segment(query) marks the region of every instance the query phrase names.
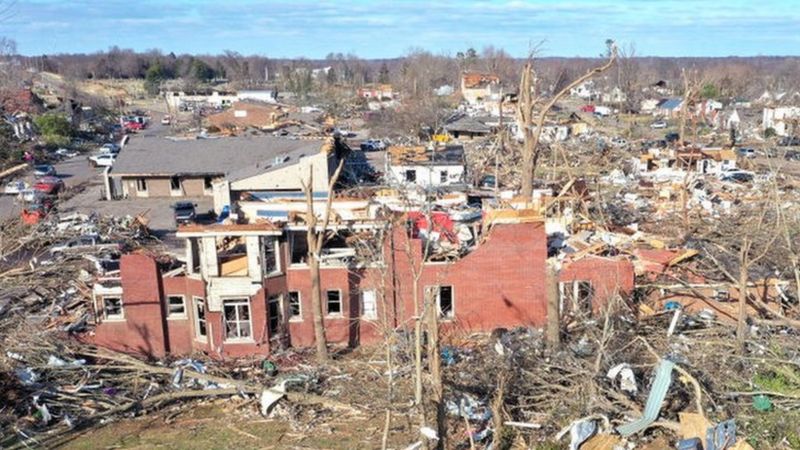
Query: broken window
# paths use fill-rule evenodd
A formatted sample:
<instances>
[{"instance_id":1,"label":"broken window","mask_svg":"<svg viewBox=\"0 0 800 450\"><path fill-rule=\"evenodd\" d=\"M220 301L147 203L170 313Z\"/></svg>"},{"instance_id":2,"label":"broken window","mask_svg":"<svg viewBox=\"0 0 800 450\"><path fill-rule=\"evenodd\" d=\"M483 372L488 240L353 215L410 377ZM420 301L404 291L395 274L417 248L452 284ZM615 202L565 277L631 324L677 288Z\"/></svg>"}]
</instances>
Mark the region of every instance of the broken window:
<instances>
[{"instance_id":1,"label":"broken window","mask_svg":"<svg viewBox=\"0 0 800 450\"><path fill-rule=\"evenodd\" d=\"M137 192L147 192L147 182L146 178L137 178L136 183Z\"/></svg>"},{"instance_id":2,"label":"broken window","mask_svg":"<svg viewBox=\"0 0 800 450\"><path fill-rule=\"evenodd\" d=\"M206 191L210 191L213 189L212 178L213 177L207 176L205 177L204 178L204 188Z\"/></svg>"},{"instance_id":3,"label":"broken window","mask_svg":"<svg viewBox=\"0 0 800 450\"><path fill-rule=\"evenodd\" d=\"M184 296L168 296L168 318L179 317L185 317L186 313L184 301Z\"/></svg>"},{"instance_id":4,"label":"broken window","mask_svg":"<svg viewBox=\"0 0 800 450\"><path fill-rule=\"evenodd\" d=\"M434 286L426 288L426 297L429 299L435 300L438 312L439 312L439 317L444 318L454 318L454 303L453 290L452 286Z\"/></svg>"},{"instance_id":5,"label":"broken window","mask_svg":"<svg viewBox=\"0 0 800 450\"><path fill-rule=\"evenodd\" d=\"M195 326L196 334L198 338L205 338L207 335L206 321L205 310L205 303L203 298L198 297L194 297L195 315Z\"/></svg>"},{"instance_id":6,"label":"broken window","mask_svg":"<svg viewBox=\"0 0 800 450\"><path fill-rule=\"evenodd\" d=\"M356 250L348 241L352 236L351 232L345 230L341 230L329 236L324 242L320 254L320 265L347 265L352 263L356 255Z\"/></svg>"},{"instance_id":7,"label":"broken window","mask_svg":"<svg viewBox=\"0 0 800 450\"><path fill-rule=\"evenodd\" d=\"M103 297L103 314L105 319L120 319L124 318L123 312L122 301L121 297Z\"/></svg>"},{"instance_id":8,"label":"broken window","mask_svg":"<svg viewBox=\"0 0 800 450\"><path fill-rule=\"evenodd\" d=\"M408 182L412 182L410 183L416 182L416 170L410 169L405 171L405 180Z\"/></svg>"},{"instance_id":9,"label":"broken window","mask_svg":"<svg viewBox=\"0 0 800 450\"><path fill-rule=\"evenodd\" d=\"M251 330L250 307L248 299L236 299L234 300L225 300L223 303L223 317L226 340L237 340L250 339L252 335Z\"/></svg>"},{"instance_id":10,"label":"broken window","mask_svg":"<svg viewBox=\"0 0 800 450\"><path fill-rule=\"evenodd\" d=\"M289 307L289 312L290 320L302 320L302 310L300 292L296 291L291 291L288 293Z\"/></svg>"},{"instance_id":11,"label":"broken window","mask_svg":"<svg viewBox=\"0 0 800 450\"><path fill-rule=\"evenodd\" d=\"M262 240L264 271L266 275L277 273L280 271L278 254L279 244L277 239L273 237L267 237Z\"/></svg>"},{"instance_id":12,"label":"broken window","mask_svg":"<svg viewBox=\"0 0 800 450\"><path fill-rule=\"evenodd\" d=\"M171 177L170 180L170 189L173 191L180 191L181 189L181 182L179 177Z\"/></svg>"},{"instance_id":13,"label":"broken window","mask_svg":"<svg viewBox=\"0 0 800 450\"><path fill-rule=\"evenodd\" d=\"M591 314L593 310L592 303L594 293L592 283L584 280L578 280L569 282L559 282L559 308L562 313L569 311L576 313L586 313Z\"/></svg>"},{"instance_id":14,"label":"broken window","mask_svg":"<svg viewBox=\"0 0 800 450\"><path fill-rule=\"evenodd\" d=\"M440 172L440 183L446 183L448 179L448 172L447 170L443 170L441 171Z\"/></svg>"},{"instance_id":15,"label":"broken window","mask_svg":"<svg viewBox=\"0 0 800 450\"><path fill-rule=\"evenodd\" d=\"M292 232L291 237L291 264L306 264L308 249L305 231L300 231L298 232Z\"/></svg>"},{"instance_id":16,"label":"broken window","mask_svg":"<svg viewBox=\"0 0 800 450\"><path fill-rule=\"evenodd\" d=\"M282 317L280 305L280 296L277 295L269 297L268 302L268 330L271 337L278 334L282 320Z\"/></svg>"},{"instance_id":17,"label":"broken window","mask_svg":"<svg viewBox=\"0 0 800 450\"><path fill-rule=\"evenodd\" d=\"M454 303L452 286L439 286L439 295L437 301L438 310L441 317L448 318L452 318L454 315Z\"/></svg>"},{"instance_id":18,"label":"broken window","mask_svg":"<svg viewBox=\"0 0 800 450\"><path fill-rule=\"evenodd\" d=\"M191 272L196 273L200 272L200 267L201 263L200 260L200 256L199 243L197 238L188 238L188 242L190 246L190 249L192 257L192 263Z\"/></svg>"},{"instance_id":19,"label":"broken window","mask_svg":"<svg viewBox=\"0 0 800 450\"><path fill-rule=\"evenodd\" d=\"M244 277L249 276L249 263L247 255L246 239L242 237L226 237L217 249L217 257L219 268L219 275L229 277Z\"/></svg>"},{"instance_id":20,"label":"broken window","mask_svg":"<svg viewBox=\"0 0 800 450\"><path fill-rule=\"evenodd\" d=\"M327 315L341 315L342 311L341 292L338 290L327 290Z\"/></svg>"},{"instance_id":21,"label":"broken window","mask_svg":"<svg viewBox=\"0 0 800 450\"><path fill-rule=\"evenodd\" d=\"M377 299L375 290L366 290L362 292L362 318L369 320L373 320L377 319Z\"/></svg>"}]
</instances>

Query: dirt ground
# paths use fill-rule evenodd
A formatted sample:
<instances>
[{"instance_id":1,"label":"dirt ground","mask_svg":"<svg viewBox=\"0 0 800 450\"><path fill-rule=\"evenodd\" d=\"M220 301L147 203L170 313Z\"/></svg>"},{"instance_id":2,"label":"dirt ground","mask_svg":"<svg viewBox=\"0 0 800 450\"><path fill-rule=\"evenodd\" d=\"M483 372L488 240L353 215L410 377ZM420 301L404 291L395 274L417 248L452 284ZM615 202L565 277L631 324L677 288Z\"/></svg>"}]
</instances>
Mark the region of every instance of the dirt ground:
<instances>
[{"instance_id":1,"label":"dirt ground","mask_svg":"<svg viewBox=\"0 0 800 450\"><path fill-rule=\"evenodd\" d=\"M376 411L376 417L365 417L360 420L332 421L326 429L318 429L313 432L294 431L290 422L280 419L265 419L257 415L252 407L252 417L245 417L246 413L236 410L237 404L241 405L241 400L227 400L210 402L191 409L184 409L174 418L169 412L116 422L75 437L73 441L66 443L63 448L70 449L95 449L99 448L142 449L160 448L173 449L367 449L380 448L383 415Z\"/></svg>"}]
</instances>

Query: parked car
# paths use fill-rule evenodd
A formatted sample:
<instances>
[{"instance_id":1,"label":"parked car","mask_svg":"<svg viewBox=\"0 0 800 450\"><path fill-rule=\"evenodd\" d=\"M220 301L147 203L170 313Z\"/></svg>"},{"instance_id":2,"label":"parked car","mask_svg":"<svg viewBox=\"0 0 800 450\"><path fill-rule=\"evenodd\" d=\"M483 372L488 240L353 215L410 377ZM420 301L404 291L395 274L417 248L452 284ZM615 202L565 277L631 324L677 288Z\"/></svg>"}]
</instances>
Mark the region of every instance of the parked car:
<instances>
[{"instance_id":1,"label":"parked car","mask_svg":"<svg viewBox=\"0 0 800 450\"><path fill-rule=\"evenodd\" d=\"M787 136L782 138L781 138L778 143L779 146L800 146L800 137L791 137Z\"/></svg>"},{"instance_id":2,"label":"parked car","mask_svg":"<svg viewBox=\"0 0 800 450\"><path fill-rule=\"evenodd\" d=\"M680 134L676 132L670 132L672 133L668 133L665 135L665 139L667 143L671 143L679 140L680 138Z\"/></svg>"},{"instance_id":3,"label":"parked car","mask_svg":"<svg viewBox=\"0 0 800 450\"><path fill-rule=\"evenodd\" d=\"M57 195L64 187L64 182L60 179L56 177L48 176L40 178L33 186L33 189L47 195Z\"/></svg>"},{"instance_id":4,"label":"parked car","mask_svg":"<svg viewBox=\"0 0 800 450\"><path fill-rule=\"evenodd\" d=\"M7 183L4 188L4 193L8 195L16 195L20 194L23 190L28 189L29 186L24 181L19 180L13 181Z\"/></svg>"},{"instance_id":5,"label":"parked car","mask_svg":"<svg viewBox=\"0 0 800 450\"><path fill-rule=\"evenodd\" d=\"M731 172L722 174L721 181L743 183L752 182L754 178L754 174L748 172L742 171L733 171Z\"/></svg>"},{"instance_id":6,"label":"parked car","mask_svg":"<svg viewBox=\"0 0 800 450\"><path fill-rule=\"evenodd\" d=\"M754 158L756 157L756 153L755 149L751 148L737 148L736 152L738 156L740 156L746 158Z\"/></svg>"},{"instance_id":7,"label":"parked car","mask_svg":"<svg viewBox=\"0 0 800 450\"><path fill-rule=\"evenodd\" d=\"M126 131L134 131L132 132L138 131L144 129L144 124L137 122L125 122L123 125Z\"/></svg>"},{"instance_id":8,"label":"parked car","mask_svg":"<svg viewBox=\"0 0 800 450\"><path fill-rule=\"evenodd\" d=\"M55 168L51 165L35 165L34 168L34 177L55 176L57 173Z\"/></svg>"},{"instance_id":9,"label":"parked car","mask_svg":"<svg viewBox=\"0 0 800 450\"><path fill-rule=\"evenodd\" d=\"M165 115L161 120L161 124L167 126L171 124L171 118L169 115Z\"/></svg>"},{"instance_id":10,"label":"parked car","mask_svg":"<svg viewBox=\"0 0 800 450\"><path fill-rule=\"evenodd\" d=\"M618 137L614 137L611 141L611 142L614 146L621 147L625 146L629 143L624 138Z\"/></svg>"},{"instance_id":11,"label":"parked car","mask_svg":"<svg viewBox=\"0 0 800 450\"><path fill-rule=\"evenodd\" d=\"M77 156L79 153L76 151L65 148L59 148L53 153L57 156L63 158L71 158Z\"/></svg>"},{"instance_id":12,"label":"parked car","mask_svg":"<svg viewBox=\"0 0 800 450\"><path fill-rule=\"evenodd\" d=\"M120 244L114 243L103 243L98 235L84 235L50 247L49 253L55 256L58 255L73 253L102 253L109 254L119 252L121 248Z\"/></svg>"},{"instance_id":13,"label":"parked car","mask_svg":"<svg viewBox=\"0 0 800 450\"><path fill-rule=\"evenodd\" d=\"M176 224L182 224L193 223L196 218L196 212L195 208L197 205L191 202L185 201L180 201L171 206L174 211L174 218Z\"/></svg>"},{"instance_id":14,"label":"parked car","mask_svg":"<svg viewBox=\"0 0 800 450\"><path fill-rule=\"evenodd\" d=\"M350 130L346 129L336 129L333 133L338 133L341 137L350 138L356 137L356 133Z\"/></svg>"},{"instance_id":15,"label":"parked car","mask_svg":"<svg viewBox=\"0 0 800 450\"><path fill-rule=\"evenodd\" d=\"M116 158L116 154L108 153L104 153L88 157L95 167L108 167L112 166Z\"/></svg>"},{"instance_id":16,"label":"parked car","mask_svg":"<svg viewBox=\"0 0 800 450\"><path fill-rule=\"evenodd\" d=\"M380 140L370 139L360 143L360 147L362 151L377 151L384 150L387 146Z\"/></svg>"},{"instance_id":17,"label":"parked car","mask_svg":"<svg viewBox=\"0 0 800 450\"><path fill-rule=\"evenodd\" d=\"M787 151L784 155L784 159L791 161L800 161L800 151Z\"/></svg>"},{"instance_id":18,"label":"parked car","mask_svg":"<svg viewBox=\"0 0 800 450\"><path fill-rule=\"evenodd\" d=\"M651 128L656 129L663 129L667 127L667 122L662 120L658 120L660 121L653 122L650 126Z\"/></svg>"},{"instance_id":19,"label":"parked car","mask_svg":"<svg viewBox=\"0 0 800 450\"><path fill-rule=\"evenodd\" d=\"M482 189L494 189L496 185L496 177L493 175L486 175L481 178L479 182L478 187Z\"/></svg>"},{"instance_id":20,"label":"parked car","mask_svg":"<svg viewBox=\"0 0 800 450\"><path fill-rule=\"evenodd\" d=\"M99 153L106 153L117 154L119 153L121 148L118 144L112 143L106 143L98 149Z\"/></svg>"},{"instance_id":21,"label":"parked car","mask_svg":"<svg viewBox=\"0 0 800 450\"><path fill-rule=\"evenodd\" d=\"M34 203L46 195L32 188L27 188L20 191L18 195L18 199L23 202L28 203Z\"/></svg>"}]
</instances>

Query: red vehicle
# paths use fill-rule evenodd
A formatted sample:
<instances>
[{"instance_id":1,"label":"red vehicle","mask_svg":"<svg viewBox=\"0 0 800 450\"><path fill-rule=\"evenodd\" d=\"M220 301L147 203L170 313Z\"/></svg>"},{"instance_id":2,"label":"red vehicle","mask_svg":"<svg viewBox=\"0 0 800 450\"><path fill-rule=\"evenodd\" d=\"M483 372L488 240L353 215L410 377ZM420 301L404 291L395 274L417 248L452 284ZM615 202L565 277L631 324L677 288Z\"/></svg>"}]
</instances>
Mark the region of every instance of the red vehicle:
<instances>
[{"instance_id":1,"label":"red vehicle","mask_svg":"<svg viewBox=\"0 0 800 450\"><path fill-rule=\"evenodd\" d=\"M138 131L144 129L144 124L137 122L130 121L124 123L123 126L124 127L126 131Z\"/></svg>"},{"instance_id":2,"label":"red vehicle","mask_svg":"<svg viewBox=\"0 0 800 450\"><path fill-rule=\"evenodd\" d=\"M34 183L33 189L37 191L41 192L47 195L55 195L62 190L64 186L64 182L60 179L56 177L48 176L39 179L35 185Z\"/></svg>"},{"instance_id":3,"label":"red vehicle","mask_svg":"<svg viewBox=\"0 0 800 450\"><path fill-rule=\"evenodd\" d=\"M595 111L595 106L593 105L585 105L580 108L581 113L582 112L589 113L594 113Z\"/></svg>"}]
</instances>

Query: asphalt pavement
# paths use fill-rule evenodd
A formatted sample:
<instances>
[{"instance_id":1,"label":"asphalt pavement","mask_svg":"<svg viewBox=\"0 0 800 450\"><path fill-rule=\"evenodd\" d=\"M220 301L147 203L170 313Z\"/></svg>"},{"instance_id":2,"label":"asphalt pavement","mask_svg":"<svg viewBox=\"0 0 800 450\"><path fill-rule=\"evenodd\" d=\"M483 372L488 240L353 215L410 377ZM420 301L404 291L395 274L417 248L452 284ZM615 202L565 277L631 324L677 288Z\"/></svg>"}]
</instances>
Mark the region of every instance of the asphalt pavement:
<instances>
[{"instance_id":1,"label":"asphalt pavement","mask_svg":"<svg viewBox=\"0 0 800 450\"><path fill-rule=\"evenodd\" d=\"M67 188L76 186L96 178L101 179L102 168L95 169L90 165L86 154L81 154L69 159L54 164L58 177L63 180ZM19 214L22 210L23 204L13 195L0 194L0 220L4 220ZM34 180L33 170L28 170L13 180L19 180L21 179L32 185ZM12 180L7 178L0 189L4 189L6 183Z\"/></svg>"}]
</instances>

